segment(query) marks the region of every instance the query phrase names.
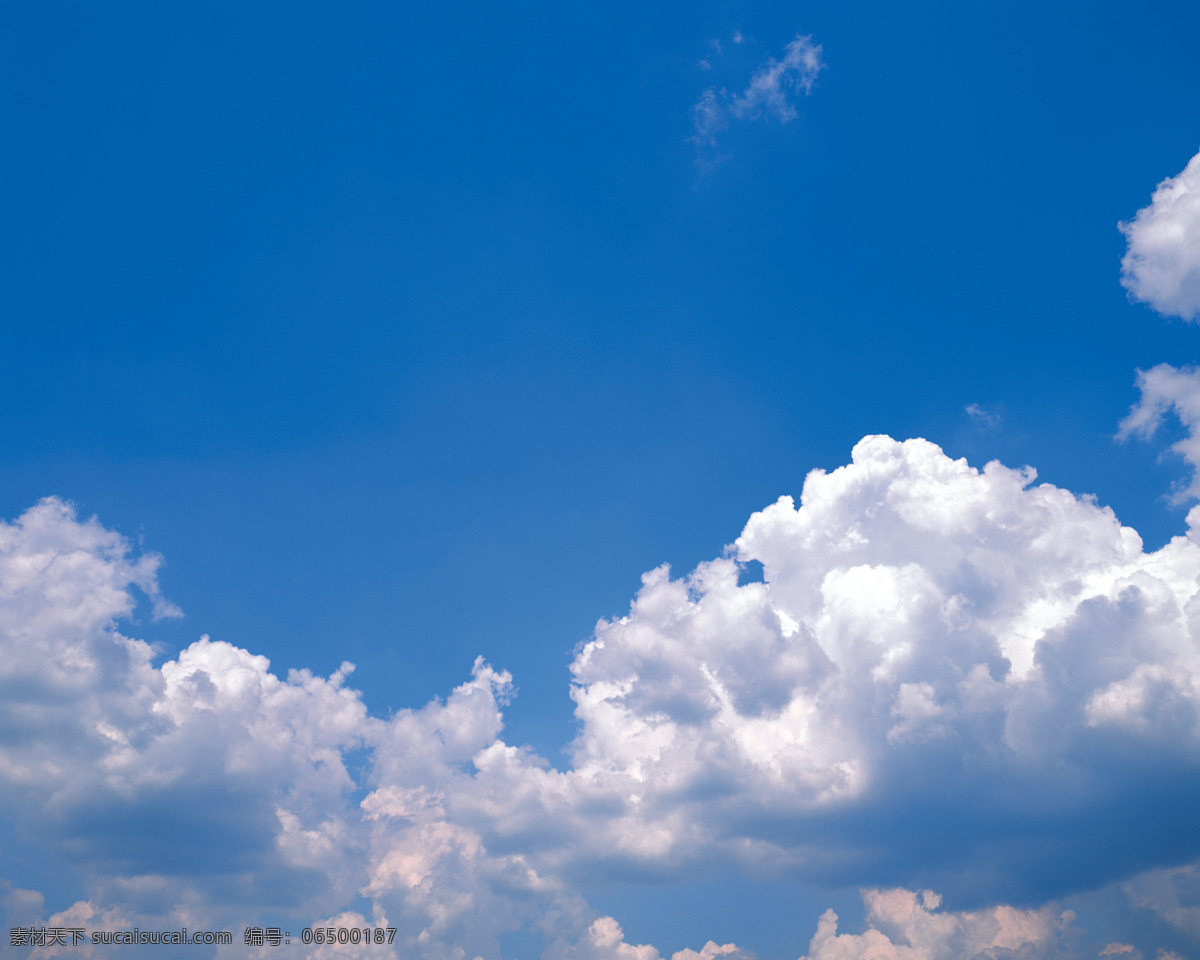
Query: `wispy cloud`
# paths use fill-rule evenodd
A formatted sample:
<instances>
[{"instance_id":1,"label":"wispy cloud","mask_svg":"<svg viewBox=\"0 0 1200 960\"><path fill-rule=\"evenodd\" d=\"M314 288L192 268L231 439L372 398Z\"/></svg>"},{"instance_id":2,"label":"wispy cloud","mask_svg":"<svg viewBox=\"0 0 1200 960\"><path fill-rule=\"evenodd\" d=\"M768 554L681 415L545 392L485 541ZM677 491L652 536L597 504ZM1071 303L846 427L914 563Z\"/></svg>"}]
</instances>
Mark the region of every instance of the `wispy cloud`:
<instances>
[{"instance_id":1,"label":"wispy cloud","mask_svg":"<svg viewBox=\"0 0 1200 960\"><path fill-rule=\"evenodd\" d=\"M977 403L970 403L964 407L964 411L976 425L982 428L995 429L1003 422L1000 414Z\"/></svg>"},{"instance_id":2,"label":"wispy cloud","mask_svg":"<svg viewBox=\"0 0 1200 960\"><path fill-rule=\"evenodd\" d=\"M1192 477L1175 492L1173 499L1178 503L1200 496L1200 477L1196 474L1200 466L1200 369L1193 366L1180 368L1164 363L1147 370L1137 371L1137 382L1140 398L1120 424L1116 439L1123 440L1132 435L1147 439L1155 434L1165 417L1173 413L1187 432L1186 437L1173 444L1171 449L1182 457L1193 469Z\"/></svg>"},{"instance_id":3,"label":"wispy cloud","mask_svg":"<svg viewBox=\"0 0 1200 960\"><path fill-rule=\"evenodd\" d=\"M811 36L798 35L787 46L782 60L771 58L755 70L747 86L739 93L731 93L725 88L707 88L692 109L693 133L691 140L699 148L716 146L718 134L728 129L731 121L761 118L773 118L784 124L798 117L793 101L798 94L808 95L822 67L822 46L813 44ZM734 43L742 43L740 31L734 38Z\"/></svg>"}]
</instances>

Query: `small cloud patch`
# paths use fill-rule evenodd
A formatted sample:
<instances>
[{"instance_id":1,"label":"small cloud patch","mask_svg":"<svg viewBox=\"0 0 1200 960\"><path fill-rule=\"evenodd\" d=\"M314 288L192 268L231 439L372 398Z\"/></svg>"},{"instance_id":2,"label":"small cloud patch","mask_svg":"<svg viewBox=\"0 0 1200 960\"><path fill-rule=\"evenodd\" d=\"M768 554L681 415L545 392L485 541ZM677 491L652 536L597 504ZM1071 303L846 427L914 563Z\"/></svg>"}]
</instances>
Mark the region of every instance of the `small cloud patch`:
<instances>
[{"instance_id":1,"label":"small cloud patch","mask_svg":"<svg viewBox=\"0 0 1200 960\"><path fill-rule=\"evenodd\" d=\"M732 93L724 87L706 89L691 111L694 131L691 140L699 150L716 147L719 134L728 130L731 122L747 119L775 119L783 125L799 117L793 102L798 95L809 93L819 73L824 67L821 44L813 44L811 36L798 35L787 45L782 59L769 58L755 70L747 86L739 93ZM732 37L735 44L744 42L740 30ZM706 61L701 61L702 66L712 66Z\"/></svg>"}]
</instances>

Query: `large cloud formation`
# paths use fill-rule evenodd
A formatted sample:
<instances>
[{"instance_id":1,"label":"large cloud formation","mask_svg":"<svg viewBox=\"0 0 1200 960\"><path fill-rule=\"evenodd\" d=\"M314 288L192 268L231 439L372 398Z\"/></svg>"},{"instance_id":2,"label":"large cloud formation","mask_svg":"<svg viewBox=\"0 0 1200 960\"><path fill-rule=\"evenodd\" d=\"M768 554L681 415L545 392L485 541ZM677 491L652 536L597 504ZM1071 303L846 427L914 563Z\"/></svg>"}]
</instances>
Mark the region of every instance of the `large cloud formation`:
<instances>
[{"instance_id":1,"label":"large cloud formation","mask_svg":"<svg viewBox=\"0 0 1200 960\"><path fill-rule=\"evenodd\" d=\"M1134 299L1147 303L1161 314L1179 316L1186 320L1200 320L1200 153L1198 153L1177 176L1167 178L1156 188L1150 205L1138 211L1133 220L1121 223L1120 228L1127 238L1127 251L1122 261L1122 283Z\"/></svg>"},{"instance_id":2,"label":"large cloud formation","mask_svg":"<svg viewBox=\"0 0 1200 960\"><path fill-rule=\"evenodd\" d=\"M1191 898L1200 843L1193 821L1200 783L1200 547L1192 530L1153 553L1106 508L995 462L977 470L924 440L863 439L846 467L809 474L798 505L787 496L753 516L732 546L682 579L663 566L648 573L626 616L600 622L571 665L579 730L566 771L501 738L512 678L481 661L449 698L384 718L369 716L343 667L328 679L300 671L276 678L263 657L205 637L157 667L154 647L119 632L140 588L168 616L155 584L156 556L136 558L123 538L50 499L0 529L0 795L16 844L53 858L79 891L43 897L18 870L3 878L9 924L235 928L266 915L397 927L390 955L435 958L499 957L498 935L522 928L542 934L548 959L658 960L655 947L627 943L618 925L588 908L586 891L611 878L658 882L724 868L864 888L867 930L839 934L835 915L816 918L808 958L1066 957L1083 935L1062 904L1097 887L1156 920L1169 948L1200 945ZM710 943L675 960L741 956L738 946ZM234 945L221 956L268 955L271 949ZM752 560L762 564L762 582L743 582ZM1136 947L1114 939L1109 954Z\"/></svg>"},{"instance_id":3,"label":"large cloud formation","mask_svg":"<svg viewBox=\"0 0 1200 960\"><path fill-rule=\"evenodd\" d=\"M1197 646L1191 626L1200 550L1184 537L1152 555L1108 510L993 462L980 472L926 442L871 437L856 446L852 465L808 476L799 508L787 497L751 518L730 555L703 565L682 581L652 570L626 618L602 623L572 665L581 731L570 774L557 774L515 762L486 764L475 781L499 798L525 785L524 809L540 807L535 821L562 822L584 793L593 798L587 849L577 842L563 867L681 872L721 858L754 870L775 869L829 882L952 885L958 903L1046 899L1185 856L1188 810L1197 785ZM738 562L761 561L765 582L738 585ZM487 829L517 831L498 816Z\"/></svg>"}]
</instances>

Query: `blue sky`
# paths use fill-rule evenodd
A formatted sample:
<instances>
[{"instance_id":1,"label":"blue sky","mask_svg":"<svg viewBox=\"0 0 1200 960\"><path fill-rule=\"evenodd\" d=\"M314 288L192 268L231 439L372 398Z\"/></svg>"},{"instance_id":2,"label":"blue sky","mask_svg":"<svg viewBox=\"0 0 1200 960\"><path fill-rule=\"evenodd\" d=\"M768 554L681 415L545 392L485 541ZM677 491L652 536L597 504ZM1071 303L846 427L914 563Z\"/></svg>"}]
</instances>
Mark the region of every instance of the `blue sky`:
<instances>
[{"instance_id":1,"label":"blue sky","mask_svg":"<svg viewBox=\"0 0 1200 960\"><path fill-rule=\"evenodd\" d=\"M665 957L715 940L772 960L870 944L811 940L826 907L839 912L841 936L879 932L895 950L1011 949L982 931L1002 910L1029 910L1027 956L1200 955L1194 827L1200 646L1182 619L1197 578L1185 535L1200 393L1196 385L1200 168L1200 16L1191 4L971 4L410 5L18 3L0 9L3 205L0 378L7 660L59 665L5 672L3 871L10 923L88 916L88 924L307 922L379 909L430 956L653 959L619 952L650 943ZM200 678L257 677L262 703L234 696L208 726L181 705ZM834 478L795 512L754 513L801 491L815 468ZM1035 484L947 464L1035 466ZM409 888L387 870L402 858L433 865ZM890 927L896 910L960 937ZM464 896L475 906L439 929L430 916ZM878 434L933 442L895 448L859 441ZM242 781L237 759L253 755L262 777ZM1138 553L1101 507L1143 538ZM1040 482L1091 500L1055 500ZM117 854L135 833L143 854Z\"/></svg>"}]
</instances>

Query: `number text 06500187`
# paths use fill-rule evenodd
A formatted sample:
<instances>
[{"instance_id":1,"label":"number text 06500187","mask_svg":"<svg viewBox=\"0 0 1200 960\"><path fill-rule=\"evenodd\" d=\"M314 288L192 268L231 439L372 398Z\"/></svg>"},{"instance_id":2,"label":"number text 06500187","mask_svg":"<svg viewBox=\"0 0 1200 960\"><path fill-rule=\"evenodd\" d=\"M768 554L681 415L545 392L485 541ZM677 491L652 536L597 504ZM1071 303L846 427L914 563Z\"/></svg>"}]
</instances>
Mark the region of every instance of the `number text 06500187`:
<instances>
[{"instance_id":1,"label":"number text 06500187","mask_svg":"<svg viewBox=\"0 0 1200 960\"><path fill-rule=\"evenodd\" d=\"M301 941L306 944L355 944L359 943L392 944L396 933L396 927L325 927L305 928L301 931Z\"/></svg>"}]
</instances>

